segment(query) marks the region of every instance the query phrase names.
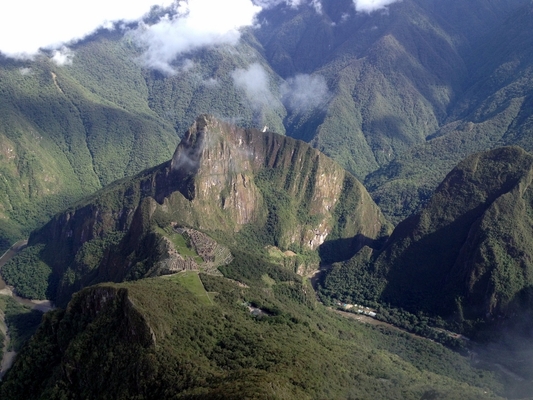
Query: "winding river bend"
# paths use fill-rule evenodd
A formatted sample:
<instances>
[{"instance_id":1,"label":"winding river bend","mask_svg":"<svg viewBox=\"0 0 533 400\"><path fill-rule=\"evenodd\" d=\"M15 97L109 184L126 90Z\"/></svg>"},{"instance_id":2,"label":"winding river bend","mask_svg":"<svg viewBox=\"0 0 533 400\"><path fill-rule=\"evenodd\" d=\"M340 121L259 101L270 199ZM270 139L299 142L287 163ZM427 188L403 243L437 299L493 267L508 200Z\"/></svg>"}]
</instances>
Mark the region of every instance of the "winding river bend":
<instances>
[{"instance_id":1,"label":"winding river bend","mask_svg":"<svg viewBox=\"0 0 533 400\"><path fill-rule=\"evenodd\" d=\"M4 295L9 296L16 300L18 303L43 312L44 313L54 308L51 302L47 300L32 300L23 298L16 295L13 287L7 285L1 275L1 268L19 252L27 247L27 240L21 240L13 245L13 246L0 257L0 295ZM0 369L0 379L11 366L16 355L15 351L7 351L10 339L4 319L5 315L0 312L0 330L6 333L6 337L4 345L4 350L1 358Z\"/></svg>"}]
</instances>

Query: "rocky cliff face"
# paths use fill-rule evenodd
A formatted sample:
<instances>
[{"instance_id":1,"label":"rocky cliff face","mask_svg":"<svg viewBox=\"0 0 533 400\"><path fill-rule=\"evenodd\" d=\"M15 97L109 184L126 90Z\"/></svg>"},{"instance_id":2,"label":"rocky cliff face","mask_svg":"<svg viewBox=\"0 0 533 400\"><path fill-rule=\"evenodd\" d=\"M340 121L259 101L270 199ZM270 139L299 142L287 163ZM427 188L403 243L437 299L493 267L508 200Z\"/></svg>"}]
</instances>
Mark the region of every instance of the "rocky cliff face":
<instances>
[{"instance_id":1,"label":"rocky cliff face","mask_svg":"<svg viewBox=\"0 0 533 400\"><path fill-rule=\"evenodd\" d=\"M255 150L250 142L246 139L247 131L243 130L209 117L204 116L199 118L189 130L175 152L171 161L171 170L175 181L187 181L187 191L182 191L183 195L189 199L200 217L207 216L207 218L201 218L200 225L212 228L209 218L213 213L213 208L217 208L229 217L235 225L235 231L240 226L257 220L260 216L260 210L262 206L262 197L253 181L253 174L258 168L254 165L256 160Z\"/></svg>"},{"instance_id":2,"label":"rocky cliff face","mask_svg":"<svg viewBox=\"0 0 533 400\"><path fill-rule=\"evenodd\" d=\"M187 226L206 232L221 232L229 238L249 226L262 233L264 243L257 245L273 244L285 250L290 247L304 251L315 250L327 241L345 240L342 245L353 254L359 246L388 232L389 226L361 183L326 156L302 142L270 132L264 133L254 129L242 129L208 116L201 116L189 129L170 161L140 174L133 178L115 182L76 207L58 215L43 228L31 234L30 245L46 243L42 258L53 267L62 292L65 271L70 268L76 276L73 281L84 283L75 287L76 291L87 284L105 280L119 281L127 277L141 277L162 258L168 258L168 254L155 250L165 248L159 244L162 236L152 228L174 225ZM88 246L98 246L101 252L99 265L85 266L80 253ZM121 243L109 244L109 236L122 235Z\"/></svg>"},{"instance_id":3,"label":"rocky cliff face","mask_svg":"<svg viewBox=\"0 0 533 400\"><path fill-rule=\"evenodd\" d=\"M294 243L314 250L325 241L336 223L334 215L345 187L345 181L349 181L349 186L355 188L353 195L359 198L361 207L350 211L352 220L358 227L351 226L342 236L361 234L375 238L386 224L381 214L362 185L337 164L318 151L301 142L269 132L263 133L253 129L242 129L203 115L194 124L178 147L171 161L171 171L177 181L187 181L187 189L180 192L190 200L195 218L194 222L200 229L213 230L219 228L222 219L223 223L237 231L245 224L262 223L269 213L265 190L282 191L289 197L294 208L304 207L303 212L313 217L313 223L296 223L283 235L282 248ZM212 218L217 212L220 218Z\"/></svg>"}]
</instances>

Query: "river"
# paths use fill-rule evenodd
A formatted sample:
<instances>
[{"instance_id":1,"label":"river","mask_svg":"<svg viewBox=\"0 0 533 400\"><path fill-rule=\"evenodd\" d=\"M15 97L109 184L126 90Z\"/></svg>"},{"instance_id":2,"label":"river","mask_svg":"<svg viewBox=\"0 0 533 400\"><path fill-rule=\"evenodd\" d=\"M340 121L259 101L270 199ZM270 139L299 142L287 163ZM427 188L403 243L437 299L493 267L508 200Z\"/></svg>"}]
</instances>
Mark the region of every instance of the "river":
<instances>
[{"instance_id":1,"label":"river","mask_svg":"<svg viewBox=\"0 0 533 400\"><path fill-rule=\"evenodd\" d=\"M7 285L0 274L0 295L5 295L14 298L18 303L43 312L46 312L54 308L52 303L48 300L32 300L23 298L16 295L13 287ZM10 340L5 322L5 315L0 312L0 330L6 333L6 337L4 345L4 350L1 358L0 367L0 380L6 372L13 364L16 354L14 351L7 351ZM3 266L20 251L27 247L27 240L21 240L13 245L13 246L0 257L0 272Z\"/></svg>"}]
</instances>

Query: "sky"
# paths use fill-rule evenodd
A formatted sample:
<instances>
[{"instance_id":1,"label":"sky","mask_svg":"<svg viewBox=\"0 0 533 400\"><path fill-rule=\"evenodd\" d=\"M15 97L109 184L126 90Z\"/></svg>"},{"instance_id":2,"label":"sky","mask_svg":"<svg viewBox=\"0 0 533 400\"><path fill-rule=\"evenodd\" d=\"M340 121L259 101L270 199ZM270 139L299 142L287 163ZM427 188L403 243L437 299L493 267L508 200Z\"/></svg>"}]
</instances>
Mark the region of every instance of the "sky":
<instances>
[{"instance_id":1,"label":"sky","mask_svg":"<svg viewBox=\"0 0 533 400\"><path fill-rule=\"evenodd\" d=\"M134 32L135 36L146 48L144 63L150 66L164 70L170 61L182 52L189 51L199 47L220 43L236 43L240 38L239 29L256 24L256 16L261 10L285 3L288 7L296 8L307 5L314 7L317 13L322 13L321 0L145 0L93 0L89 2L66 0L27 0L23 1L0 1L0 52L9 57L18 58L29 58L39 53L39 49L58 50L53 53L59 63L69 63L68 45L87 36L102 27L111 28L116 21L134 22L139 20L150 11L151 7L171 7L178 13L173 17L166 16L151 26L142 25ZM396 0L353 0L356 11L368 13L385 8Z\"/></svg>"}]
</instances>

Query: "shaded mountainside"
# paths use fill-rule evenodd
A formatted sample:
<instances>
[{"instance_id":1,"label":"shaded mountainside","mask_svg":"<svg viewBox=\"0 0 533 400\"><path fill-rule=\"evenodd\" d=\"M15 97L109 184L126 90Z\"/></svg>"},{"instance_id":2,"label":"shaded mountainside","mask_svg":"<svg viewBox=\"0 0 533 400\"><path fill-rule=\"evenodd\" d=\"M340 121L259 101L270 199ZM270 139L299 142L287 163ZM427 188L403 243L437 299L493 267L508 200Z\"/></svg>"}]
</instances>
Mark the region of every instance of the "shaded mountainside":
<instances>
[{"instance_id":1,"label":"shaded mountainside","mask_svg":"<svg viewBox=\"0 0 533 400\"><path fill-rule=\"evenodd\" d=\"M65 311L59 310L46 314L38 331L20 354L0 387L1 399L115 398L157 399L166 398L201 399L343 399L347 398L404 399L436 398L451 399L499 398L502 388L492 373L472 368L467 359L432 342L350 321L314 304L314 296L295 274L285 273L272 280L268 287L259 280L246 289L225 278L206 275L193 275L200 288L195 290L178 276L154 278L119 284L104 284L82 290L74 296ZM262 310L261 316L252 315L248 307ZM257 265L254 274L260 276L266 271Z\"/></svg>"},{"instance_id":2,"label":"shaded mountainside","mask_svg":"<svg viewBox=\"0 0 533 400\"><path fill-rule=\"evenodd\" d=\"M267 245L274 245L283 250L290 249L300 254L312 253L321 246L323 257L336 261L349 258L360 248L387 234L389 225L360 182L333 161L303 142L268 132L263 133L253 129L242 129L207 116L201 116L184 136L171 161L146 171L133 178L117 181L80 204L56 216L42 228L32 233L29 242L30 247L4 268L3 276L17 287L17 280L24 281L25 269L49 267L45 292L47 296L60 302L68 301L72 292L91 283L109 280L118 281L143 277L164 254L169 246L161 242L165 236L172 241L176 226L191 227L209 234L228 245L252 252ZM33 262L16 263L25 254L34 254Z\"/></svg>"},{"instance_id":3,"label":"shaded mountainside","mask_svg":"<svg viewBox=\"0 0 533 400\"><path fill-rule=\"evenodd\" d=\"M396 224L423 203L448 171L466 155L500 145L519 144L529 150L529 86L531 63L529 39L531 6L527 0L506 1L438 1L406 0L390 5L387 12L357 13L351 0L324 0L321 14L307 3L293 9L284 2L259 14L260 26L244 31L238 45L200 49L178 57L171 65L179 73L167 74L144 67L139 61L143 49L138 47L132 35L118 29L112 32L102 30L73 46L73 59L60 67L45 56L26 61L0 60L0 174L0 247L5 247L42 224L53 214L108 183L169 159L177 139L200 114L207 113L250 127L264 127L305 141L333 158L361 180L373 173L366 181L375 199ZM239 85L234 77L249 73L261 78L261 87ZM281 88L296 90L287 94Z\"/></svg>"},{"instance_id":4,"label":"shaded mountainside","mask_svg":"<svg viewBox=\"0 0 533 400\"><path fill-rule=\"evenodd\" d=\"M530 309L532 304L531 290L532 280L531 244L533 240L532 198L533 156L517 147L506 147L470 156L449 173L421 212L407 219L398 225L382 250L372 256L368 251L361 253L349 262L335 270L326 285L340 293L338 286L346 275L351 277L346 289L355 297L360 290L372 297L415 313L419 311L453 318L459 322L481 320L495 321L503 317L513 318Z\"/></svg>"},{"instance_id":5,"label":"shaded mountainside","mask_svg":"<svg viewBox=\"0 0 533 400\"><path fill-rule=\"evenodd\" d=\"M32 62L18 62L0 59L0 172L2 176L0 183L0 240L12 240L28 233L43 223L55 213L112 181L135 173L168 159L179 139L171 125L159 119L139 98L142 94L142 74L122 65L113 83L93 69L99 78L101 87L105 86L123 101L112 102L100 91L95 90L80 72L79 63L67 68L59 67L43 56ZM124 55L127 49L115 47L106 57L107 63L95 53L91 56L94 63L103 68L114 57L132 57Z\"/></svg>"},{"instance_id":6,"label":"shaded mountainside","mask_svg":"<svg viewBox=\"0 0 533 400\"><path fill-rule=\"evenodd\" d=\"M451 168L470 154L502 146L517 145L528 151L533 150L531 139L531 87L532 71L531 38L526 32L531 32L533 8L530 3L522 4L516 2L517 9L510 13L502 12L503 18L474 46L468 48L469 72L465 76L462 91L456 95L455 101L449 104L446 117L437 130L428 137L426 142L417 144L398 155L396 159L366 177L365 184L386 215L396 224L415 210L426 200Z\"/></svg>"}]
</instances>

